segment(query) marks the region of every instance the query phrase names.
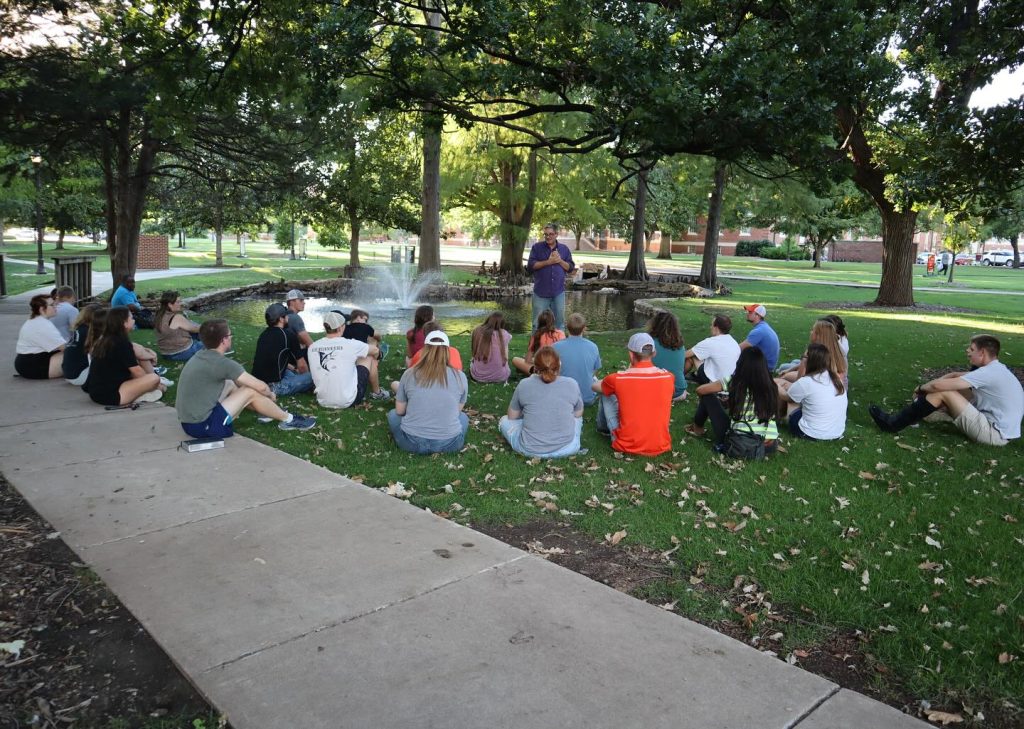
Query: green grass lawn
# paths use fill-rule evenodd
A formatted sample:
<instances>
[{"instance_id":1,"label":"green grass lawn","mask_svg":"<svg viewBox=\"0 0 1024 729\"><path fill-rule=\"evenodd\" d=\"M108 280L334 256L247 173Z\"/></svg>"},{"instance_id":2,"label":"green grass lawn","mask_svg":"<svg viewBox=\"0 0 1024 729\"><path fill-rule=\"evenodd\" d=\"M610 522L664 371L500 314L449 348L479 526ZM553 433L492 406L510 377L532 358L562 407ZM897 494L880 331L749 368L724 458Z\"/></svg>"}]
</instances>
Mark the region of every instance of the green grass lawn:
<instances>
[{"instance_id":1,"label":"green grass lawn","mask_svg":"<svg viewBox=\"0 0 1024 729\"><path fill-rule=\"evenodd\" d=\"M972 445L948 426L921 425L895 436L879 433L866 413L871 401L895 407L905 402L924 369L962 365L970 334L991 330L1003 340L1003 360L1012 366L1024 363L1024 308L1014 297L971 295L968 312L841 311L851 335L851 401L846 437L837 443L796 442L783 435L784 452L766 463L743 463L713 458L708 442L683 434L696 406L692 400L674 407L672 423L673 451L657 458L622 457L594 432L594 410L586 412L583 444L590 454L556 462L529 461L511 452L496 429L515 386L471 384L468 410L472 424L466 449L459 455L416 457L397 450L386 431L386 403L339 411L320 409L311 395L285 399L284 407L319 417L319 427L307 433L284 433L245 414L238 419L238 432L378 488L401 482L417 505L467 525L559 518L597 539L625 530L621 545L673 551L668 576L640 595L659 604L672 603L680 614L747 625L752 642L800 662L798 651L820 645L831 636L858 636L882 692L927 699L935 706L959 709L961 704L1020 719L1012 705L1024 694L1024 608L1020 574L1024 542L1024 454L1019 440L1003 449ZM783 343L783 357L799 356L814 318L830 308L808 308L809 302L870 301L873 291L812 285L736 281L734 296L713 300L681 299L668 304L679 316L688 345L705 336L712 311L732 314L739 340L749 331L740 308L743 303L764 303ZM624 366L626 333L596 334L607 372ZM259 328L234 326L237 358L249 367ZM392 337L392 356L384 362L382 382L400 376L403 341ZM554 514L537 505L530 491L549 491L559 511ZM919 294L921 303L965 305L942 294ZM462 337L452 340L468 363L469 340ZM525 334L513 338L514 354L525 350Z\"/></svg>"}]
</instances>

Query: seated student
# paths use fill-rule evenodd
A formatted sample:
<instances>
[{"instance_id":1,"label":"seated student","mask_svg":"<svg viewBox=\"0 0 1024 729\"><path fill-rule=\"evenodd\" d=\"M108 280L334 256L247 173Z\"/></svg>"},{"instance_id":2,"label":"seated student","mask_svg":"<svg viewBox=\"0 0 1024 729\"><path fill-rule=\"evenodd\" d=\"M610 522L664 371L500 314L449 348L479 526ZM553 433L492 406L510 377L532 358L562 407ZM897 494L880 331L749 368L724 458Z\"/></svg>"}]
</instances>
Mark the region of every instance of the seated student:
<instances>
[{"instance_id":1,"label":"seated student","mask_svg":"<svg viewBox=\"0 0 1024 729\"><path fill-rule=\"evenodd\" d=\"M312 376L309 372L296 334L291 328L287 327L288 309L280 303L270 304L265 311L265 319L267 326L258 338L253 361L252 373L259 380L268 383L275 395L284 396L313 391L314 387Z\"/></svg>"},{"instance_id":2,"label":"seated student","mask_svg":"<svg viewBox=\"0 0 1024 729\"><path fill-rule=\"evenodd\" d=\"M844 382L844 387L848 386L848 377L846 359L842 353L838 334L834 325L831 321L823 318L816 320L812 326L809 343L823 345L829 350L831 371ZM784 372L781 377L776 380L781 392L785 392L788 388L790 383L794 382L805 374L806 353L798 363L796 367Z\"/></svg>"},{"instance_id":3,"label":"seated student","mask_svg":"<svg viewBox=\"0 0 1024 729\"><path fill-rule=\"evenodd\" d=\"M388 413L388 425L398 447L405 451L418 454L461 451L469 425L468 416L462 411L468 396L468 382L464 372L449 365L449 339L442 331L433 331L426 335L424 341L424 354L418 363L404 372L398 386L395 408Z\"/></svg>"},{"instance_id":4,"label":"seated student","mask_svg":"<svg viewBox=\"0 0 1024 729\"><path fill-rule=\"evenodd\" d=\"M65 337L65 341L71 341L73 325L79 314L78 308L74 305L77 299L74 289L70 286L65 285L56 288L54 292L54 301L56 312L51 321L61 334Z\"/></svg>"},{"instance_id":5,"label":"seated student","mask_svg":"<svg viewBox=\"0 0 1024 729\"><path fill-rule=\"evenodd\" d=\"M557 352L551 347L542 347L534 357L534 374L518 383L506 414L499 420L499 430L516 452L529 457L552 458L571 456L580 450L583 404L579 387L575 380L559 375L560 361Z\"/></svg>"},{"instance_id":6,"label":"seated student","mask_svg":"<svg viewBox=\"0 0 1024 729\"><path fill-rule=\"evenodd\" d=\"M308 430L315 426L316 418L287 413L275 403L276 397L269 386L246 372L242 365L223 354L231 349L232 333L225 319L210 319L200 326L199 337L204 346L187 363L181 373L175 403L178 418L185 433L192 437L226 438L233 436L233 420L244 409L250 409L265 418L279 421L279 428L283 430Z\"/></svg>"},{"instance_id":7,"label":"seated student","mask_svg":"<svg viewBox=\"0 0 1024 729\"><path fill-rule=\"evenodd\" d=\"M415 310L414 317L414 327L406 331L406 367L411 367L413 357L421 350L424 345L425 334L423 327L434 318L433 308L428 305L421 305Z\"/></svg>"},{"instance_id":8,"label":"seated student","mask_svg":"<svg viewBox=\"0 0 1024 729\"><path fill-rule=\"evenodd\" d=\"M341 335L345 338L359 341L376 346L379 352L378 360L383 360L389 350L389 345L376 336L374 328L368 324L369 314L363 310L355 308L347 315L341 314L345 319L345 325Z\"/></svg>"},{"instance_id":9,"label":"seated student","mask_svg":"<svg viewBox=\"0 0 1024 729\"><path fill-rule=\"evenodd\" d=\"M136 282L134 277L128 275L122 282L115 291L110 302L111 308L121 306L126 307L132 312L137 328L152 328L153 322L153 312L142 306L135 291Z\"/></svg>"},{"instance_id":10,"label":"seated student","mask_svg":"<svg viewBox=\"0 0 1024 729\"><path fill-rule=\"evenodd\" d=\"M54 379L62 376L63 351L67 341L51 322L51 318L55 315L55 308L51 297L41 294L32 297L30 301L30 317L21 327L16 345L15 370L22 377L28 379Z\"/></svg>"},{"instance_id":11,"label":"seated student","mask_svg":"<svg viewBox=\"0 0 1024 729\"><path fill-rule=\"evenodd\" d=\"M286 326L294 332L300 345L300 354L297 360L296 369L301 374L306 374L308 360L306 356L306 351L313 340L306 328L301 312L305 309L304 293L297 289L292 289L286 295L286 305L288 312Z\"/></svg>"},{"instance_id":12,"label":"seated student","mask_svg":"<svg viewBox=\"0 0 1024 729\"><path fill-rule=\"evenodd\" d=\"M687 372L694 372L694 379L699 385L722 379L732 374L741 350L739 345L730 334L732 323L730 318L722 313L713 317L710 328L711 336L702 340L685 354Z\"/></svg>"},{"instance_id":13,"label":"seated student","mask_svg":"<svg viewBox=\"0 0 1024 729\"><path fill-rule=\"evenodd\" d=\"M916 388L914 401L898 413L887 414L876 405L869 406L869 412L880 429L887 432L897 432L923 419L952 421L953 425L971 440L985 445L1004 446L1021 436L1021 422L1024 417L1024 388L1011 370L998 360L1002 343L995 337L985 334L972 337L966 351L971 370L966 372L951 372Z\"/></svg>"},{"instance_id":14,"label":"seated student","mask_svg":"<svg viewBox=\"0 0 1024 729\"><path fill-rule=\"evenodd\" d=\"M807 347L805 374L789 387L787 393L780 392L780 401L799 406L789 414L789 431L795 436L811 440L834 440L842 437L845 430L848 402L848 396L842 381L834 371L829 350L824 345L815 343Z\"/></svg>"},{"instance_id":15,"label":"seated student","mask_svg":"<svg viewBox=\"0 0 1024 729\"><path fill-rule=\"evenodd\" d=\"M449 365L457 369L462 370L463 366L460 353L455 347L449 347ZM422 327L422 331L425 336L432 332L443 331L440 323L435 320L431 320ZM412 356L409 366L415 366L419 361L424 352L423 347Z\"/></svg>"},{"instance_id":16,"label":"seated student","mask_svg":"<svg viewBox=\"0 0 1024 729\"><path fill-rule=\"evenodd\" d=\"M630 367L623 371L610 374L592 384L592 389L602 395L597 415L597 432L612 436L612 448L621 452L654 456L671 449L669 426L674 378L671 373L654 366L651 360L656 352L654 340L648 333L639 332L630 337L627 347L629 353Z\"/></svg>"},{"instance_id":17,"label":"seated student","mask_svg":"<svg viewBox=\"0 0 1024 729\"><path fill-rule=\"evenodd\" d=\"M532 363L534 353L544 346L550 346L561 340L565 339L565 333L555 327L555 315L550 309L546 309L537 317L537 328L531 335L528 345L526 357L513 357L512 362L513 366L520 372L527 375L531 373Z\"/></svg>"},{"instance_id":18,"label":"seated student","mask_svg":"<svg viewBox=\"0 0 1024 729\"><path fill-rule=\"evenodd\" d=\"M574 313L568 317L567 326L568 336L552 345L561 360L561 372L566 376L576 381L581 391L581 396L585 405L590 405L597 401L599 395L591 389L595 378L602 365L599 349L594 342L584 337L586 329L586 321L582 314Z\"/></svg>"},{"instance_id":19,"label":"seated student","mask_svg":"<svg viewBox=\"0 0 1024 729\"><path fill-rule=\"evenodd\" d=\"M154 402L161 398L166 389L159 375L144 370L136 357L134 348L128 334L135 326L134 318L129 308L117 306L110 309L107 314L102 334L92 347L92 357L87 378L83 388L94 402L108 406L128 405L134 402Z\"/></svg>"},{"instance_id":20,"label":"seated student","mask_svg":"<svg viewBox=\"0 0 1024 729\"><path fill-rule=\"evenodd\" d=\"M842 318L834 314L821 317L822 320L832 323L836 330L839 340L839 348L843 356L844 368L848 373L849 369L848 364L849 360L850 342L849 344L848 333Z\"/></svg>"},{"instance_id":21,"label":"seated student","mask_svg":"<svg viewBox=\"0 0 1024 729\"><path fill-rule=\"evenodd\" d=\"M347 328L343 314L331 311L324 318L325 337L315 341L308 349L309 367L315 386L317 401L321 406L331 408L345 408L362 403L369 390L373 399L381 400L390 398L389 394L379 390L377 370L377 346L355 339L344 338L343 332Z\"/></svg>"},{"instance_id":22,"label":"seated student","mask_svg":"<svg viewBox=\"0 0 1024 729\"><path fill-rule=\"evenodd\" d=\"M471 347L472 356L470 368L470 374L475 381L483 383L503 383L507 381L511 372L509 364L508 349L512 336L507 330L502 312L492 312L481 325L472 330Z\"/></svg>"},{"instance_id":23,"label":"seated student","mask_svg":"<svg viewBox=\"0 0 1024 729\"><path fill-rule=\"evenodd\" d=\"M672 373L675 379L675 385L673 393L673 402L680 402L686 399L687 393L687 385L685 374L686 351L676 316L668 311L658 311L652 319L649 326L649 332L656 343L656 352L652 361L654 365Z\"/></svg>"},{"instance_id":24,"label":"seated student","mask_svg":"<svg viewBox=\"0 0 1024 729\"><path fill-rule=\"evenodd\" d=\"M183 304L177 291L164 291L161 296L159 306L154 319L154 326L157 342L157 349L164 358L174 361L187 361L203 347L198 335L201 326L191 320L183 313Z\"/></svg>"},{"instance_id":25,"label":"seated student","mask_svg":"<svg viewBox=\"0 0 1024 729\"><path fill-rule=\"evenodd\" d=\"M727 433L733 424L742 424L739 430L761 436L765 441L765 452L770 455L777 450L778 431L776 421L778 410L778 389L768 369L765 354L757 347L749 347L741 352L733 375L724 379L698 386L696 392L700 399L693 423L687 425L683 430L696 437L702 437L705 433L704 423L710 418L714 434L714 450L725 453ZM724 392L727 396L724 402L721 396Z\"/></svg>"},{"instance_id":26,"label":"seated student","mask_svg":"<svg viewBox=\"0 0 1024 729\"><path fill-rule=\"evenodd\" d=\"M91 303L82 308L73 326L72 338L66 346L62 363L62 373L67 382L74 385L81 386L87 380L89 364L89 354L86 345L89 338L90 330L94 324L101 325L96 319L96 313L103 310L99 304Z\"/></svg>"},{"instance_id":27,"label":"seated student","mask_svg":"<svg viewBox=\"0 0 1024 729\"><path fill-rule=\"evenodd\" d=\"M742 350L751 347L758 347L764 354L770 372L777 366L780 349L779 337L765 319L767 315L766 309L763 305L756 304L744 306L747 321L754 325L745 340L739 344Z\"/></svg>"}]
</instances>

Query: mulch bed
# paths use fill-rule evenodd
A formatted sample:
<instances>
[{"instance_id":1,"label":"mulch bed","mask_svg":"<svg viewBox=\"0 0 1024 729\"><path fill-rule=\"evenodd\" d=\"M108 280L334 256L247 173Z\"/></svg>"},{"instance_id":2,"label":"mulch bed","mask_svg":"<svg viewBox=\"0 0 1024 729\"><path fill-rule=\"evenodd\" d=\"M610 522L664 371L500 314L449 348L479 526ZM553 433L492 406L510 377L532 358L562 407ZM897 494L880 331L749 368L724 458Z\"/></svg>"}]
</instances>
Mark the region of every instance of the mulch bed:
<instances>
[{"instance_id":1,"label":"mulch bed","mask_svg":"<svg viewBox=\"0 0 1024 729\"><path fill-rule=\"evenodd\" d=\"M914 312L975 314L983 312L977 310L953 306L916 303L911 307L890 307L878 306L871 302L831 301L808 302L804 308L826 310L867 310L889 312Z\"/></svg>"},{"instance_id":2,"label":"mulch bed","mask_svg":"<svg viewBox=\"0 0 1024 729\"><path fill-rule=\"evenodd\" d=\"M208 728L218 726L215 712L182 675L155 641L95 576L6 481L0 478L0 643L25 642L19 654L0 650L0 728L107 727L115 719L126 727L138 727L155 717L165 717L170 726L193 727L192 721L200 717Z\"/></svg>"},{"instance_id":3,"label":"mulch bed","mask_svg":"<svg viewBox=\"0 0 1024 729\"><path fill-rule=\"evenodd\" d=\"M964 372L968 370L968 365L966 364L955 366L957 365L940 368L924 369L921 374L921 383L927 382L952 372ZM1020 367L1008 366L1008 368L1017 378L1024 387L1024 367Z\"/></svg>"}]
</instances>

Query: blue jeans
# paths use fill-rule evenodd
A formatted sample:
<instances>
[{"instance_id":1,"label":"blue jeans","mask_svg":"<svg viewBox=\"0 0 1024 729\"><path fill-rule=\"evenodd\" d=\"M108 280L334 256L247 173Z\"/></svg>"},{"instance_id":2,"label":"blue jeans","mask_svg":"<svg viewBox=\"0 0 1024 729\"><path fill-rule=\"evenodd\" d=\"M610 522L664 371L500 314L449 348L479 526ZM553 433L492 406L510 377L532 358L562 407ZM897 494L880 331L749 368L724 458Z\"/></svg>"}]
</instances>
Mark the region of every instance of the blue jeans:
<instances>
[{"instance_id":1,"label":"blue jeans","mask_svg":"<svg viewBox=\"0 0 1024 729\"><path fill-rule=\"evenodd\" d=\"M286 369L280 381L275 383L268 383L275 395L280 396L285 396L314 391L314 385L311 373L307 371L306 373L300 374L290 369Z\"/></svg>"},{"instance_id":2,"label":"blue jeans","mask_svg":"<svg viewBox=\"0 0 1024 729\"><path fill-rule=\"evenodd\" d=\"M177 361L187 361L195 354L205 347L196 339L196 335L193 335L193 341L191 345L188 349L172 354L161 354L160 356L166 360Z\"/></svg>"},{"instance_id":3,"label":"blue jeans","mask_svg":"<svg viewBox=\"0 0 1024 729\"><path fill-rule=\"evenodd\" d=\"M597 415L597 430L602 434L606 433L610 435L619 427L619 407L616 395L605 396L600 394L599 399Z\"/></svg>"},{"instance_id":4,"label":"blue jeans","mask_svg":"<svg viewBox=\"0 0 1024 729\"><path fill-rule=\"evenodd\" d=\"M554 297L542 297L534 293L532 297L532 308L533 318L532 331L536 331L539 317L544 310L550 309L554 315L556 328L564 331L565 317L565 293L563 292Z\"/></svg>"},{"instance_id":5,"label":"blue jeans","mask_svg":"<svg viewBox=\"0 0 1024 729\"><path fill-rule=\"evenodd\" d=\"M460 412L458 417L461 427L461 433L453 438L441 440L429 439L407 434L401 429L402 417L393 409L387 413L388 426L397 446L404 451L416 454L451 453L460 451L464 447L466 433L468 432L469 420L466 414Z\"/></svg>"},{"instance_id":6,"label":"blue jeans","mask_svg":"<svg viewBox=\"0 0 1024 729\"><path fill-rule=\"evenodd\" d=\"M528 450L521 445L521 438L523 426L523 418L513 420L504 415L499 421L499 430L515 452L529 457L550 458L557 458L570 456L576 454L580 449L582 426L582 417L575 419L575 432L573 440L562 448L546 453L539 453Z\"/></svg>"}]
</instances>

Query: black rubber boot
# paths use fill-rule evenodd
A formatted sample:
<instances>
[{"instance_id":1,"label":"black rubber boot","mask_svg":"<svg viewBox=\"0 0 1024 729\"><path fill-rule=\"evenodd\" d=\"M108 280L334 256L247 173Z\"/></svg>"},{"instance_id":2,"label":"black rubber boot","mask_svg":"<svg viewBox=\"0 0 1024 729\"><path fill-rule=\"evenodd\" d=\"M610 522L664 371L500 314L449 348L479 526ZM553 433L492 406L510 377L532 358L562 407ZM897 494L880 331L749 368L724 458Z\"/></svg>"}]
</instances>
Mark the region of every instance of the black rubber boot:
<instances>
[{"instance_id":1,"label":"black rubber boot","mask_svg":"<svg viewBox=\"0 0 1024 729\"><path fill-rule=\"evenodd\" d=\"M886 432L897 432L920 421L938 409L928 401L926 397L919 397L901 411L893 415L889 415L876 405L869 406L869 413L880 429Z\"/></svg>"}]
</instances>

